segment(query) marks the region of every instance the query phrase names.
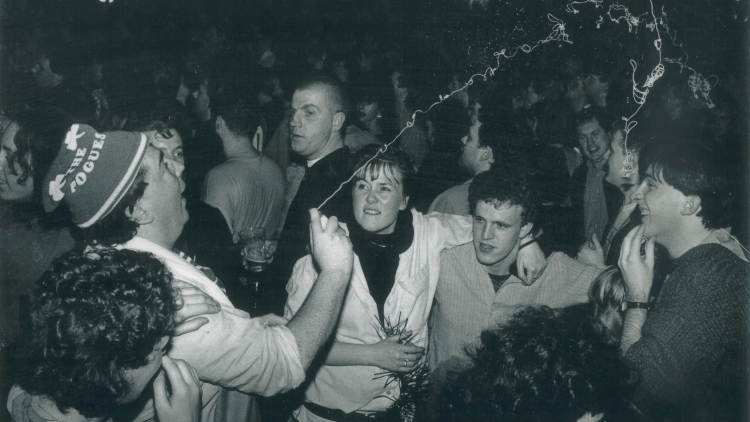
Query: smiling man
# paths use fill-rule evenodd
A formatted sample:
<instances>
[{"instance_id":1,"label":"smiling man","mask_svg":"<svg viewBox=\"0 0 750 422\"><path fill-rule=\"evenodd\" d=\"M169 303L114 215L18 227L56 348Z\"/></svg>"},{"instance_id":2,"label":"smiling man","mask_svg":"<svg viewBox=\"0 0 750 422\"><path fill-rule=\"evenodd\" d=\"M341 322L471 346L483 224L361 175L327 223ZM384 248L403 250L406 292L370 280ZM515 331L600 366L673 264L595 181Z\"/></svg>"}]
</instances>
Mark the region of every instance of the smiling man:
<instances>
[{"instance_id":1,"label":"smiling man","mask_svg":"<svg viewBox=\"0 0 750 422\"><path fill-rule=\"evenodd\" d=\"M604 168L610 153L610 146L612 122L604 109L592 106L583 110L576 119L578 144L585 160L573 173L571 181L571 197L573 209L578 213L578 221L582 226L578 231L582 236L582 240L590 240L594 236L601 241L606 227L609 221L614 219L619 208L618 205L622 196L617 189L610 185L603 183L607 173Z\"/></svg>"},{"instance_id":2,"label":"smiling man","mask_svg":"<svg viewBox=\"0 0 750 422\"><path fill-rule=\"evenodd\" d=\"M432 315L432 329L427 359L433 372L432 380L438 392L448 373L465 369L470 363L464 352L466 346L478 345L482 331L508 321L516 310L525 306L540 305L562 307L587 302L589 285L601 270L577 261L562 253L553 253L547 260L546 271L529 287L517 276L515 268L519 251L529 240L528 236L536 222L539 193L535 191L529 174L522 168L501 162L490 170L476 176L469 189L469 201L473 218L473 243L460 246L443 252L441 256L441 268Z\"/></svg>"},{"instance_id":3,"label":"smiling man","mask_svg":"<svg viewBox=\"0 0 750 422\"><path fill-rule=\"evenodd\" d=\"M726 228L731 224L732 193L727 178L727 162L717 162L714 153L697 143L673 136L659 139L660 145L644 150L639 167L645 170L640 185L633 195L641 211L643 223L628 234L623 243L619 261L628 291L621 346L626 362L639 373L641 379L635 404L655 420L706 421L734 421L747 419L747 384L750 287L747 259L738 242L730 236ZM670 254L674 270L664 283L655 301L651 300L655 243L662 245ZM646 238L645 257L641 253L641 244Z\"/></svg>"},{"instance_id":4,"label":"smiling man","mask_svg":"<svg viewBox=\"0 0 750 422\"><path fill-rule=\"evenodd\" d=\"M292 114L290 119L291 143L292 150L306 161L306 166L302 167L294 164L287 169L287 200L288 208L274 259L271 275L276 286L284 286L289 279L295 262L308 253L307 248L310 242L308 229L309 221L308 209L317 207L339 187L341 183L352 175L352 159L348 148L344 146L343 136L349 106L346 93L338 81L322 76L315 76L302 81L297 87L292 98ZM335 215L345 221L351 210L350 189L344 188L319 211L326 215Z\"/></svg>"}]
</instances>

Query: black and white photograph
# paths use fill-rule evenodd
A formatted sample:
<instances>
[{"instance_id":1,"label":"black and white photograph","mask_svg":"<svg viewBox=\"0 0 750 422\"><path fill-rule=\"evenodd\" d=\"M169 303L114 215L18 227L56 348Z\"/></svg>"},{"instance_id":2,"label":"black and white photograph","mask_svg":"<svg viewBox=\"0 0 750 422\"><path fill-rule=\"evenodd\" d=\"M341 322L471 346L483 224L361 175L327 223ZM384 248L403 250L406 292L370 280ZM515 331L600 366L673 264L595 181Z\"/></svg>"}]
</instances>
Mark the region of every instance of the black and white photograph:
<instances>
[{"instance_id":1,"label":"black and white photograph","mask_svg":"<svg viewBox=\"0 0 750 422\"><path fill-rule=\"evenodd\" d=\"M0 422L750 422L750 106L750 1L731 0L0 0Z\"/></svg>"}]
</instances>

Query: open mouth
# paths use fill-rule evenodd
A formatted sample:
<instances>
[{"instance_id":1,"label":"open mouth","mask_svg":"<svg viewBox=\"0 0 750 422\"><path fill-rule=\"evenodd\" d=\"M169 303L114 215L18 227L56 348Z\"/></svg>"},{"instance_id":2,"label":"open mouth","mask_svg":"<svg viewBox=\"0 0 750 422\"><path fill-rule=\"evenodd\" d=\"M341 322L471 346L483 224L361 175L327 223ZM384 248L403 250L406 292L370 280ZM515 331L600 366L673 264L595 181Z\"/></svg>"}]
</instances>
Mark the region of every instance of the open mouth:
<instances>
[{"instance_id":1,"label":"open mouth","mask_svg":"<svg viewBox=\"0 0 750 422\"><path fill-rule=\"evenodd\" d=\"M363 212L364 214L369 215L380 215L381 213L379 211L371 209L364 209Z\"/></svg>"},{"instance_id":2,"label":"open mouth","mask_svg":"<svg viewBox=\"0 0 750 422\"><path fill-rule=\"evenodd\" d=\"M646 209L641 208L640 212L642 216L649 215L649 211Z\"/></svg>"},{"instance_id":3,"label":"open mouth","mask_svg":"<svg viewBox=\"0 0 750 422\"><path fill-rule=\"evenodd\" d=\"M482 243L480 243L479 246L480 251L484 253L488 253L492 251L494 248L493 246Z\"/></svg>"}]
</instances>

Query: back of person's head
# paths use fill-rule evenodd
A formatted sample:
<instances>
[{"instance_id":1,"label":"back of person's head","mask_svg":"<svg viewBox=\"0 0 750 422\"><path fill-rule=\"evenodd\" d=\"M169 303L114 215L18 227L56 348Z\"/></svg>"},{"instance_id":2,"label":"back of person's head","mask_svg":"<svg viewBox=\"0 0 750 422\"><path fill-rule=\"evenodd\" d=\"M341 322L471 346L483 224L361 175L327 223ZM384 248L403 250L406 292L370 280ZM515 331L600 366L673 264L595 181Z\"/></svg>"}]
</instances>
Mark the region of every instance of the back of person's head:
<instances>
[{"instance_id":1,"label":"back of person's head","mask_svg":"<svg viewBox=\"0 0 750 422\"><path fill-rule=\"evenodd\" d=\"M139 109L125 114L126 118L121 128L114 128L111 130L122 130L136 132L148 132L154 130L164 135L168 129L176 130L183 139L190 137L192 133L190 118L187 111L184 106L174 99L159 101L153 104L146 105ZM109 128L98 128L103 131L111 129Z\"/></svg>"},{"instance_id":2,"label":"back of person's head","mask_svg":"<svg viewBox=\"0 0 750 422\"><path fill-rule=\"evenodd\" d=\"M71 252L57 259L36 283L32 307L33 327L24 375L18 384L29 393L45 396L54 401L60 410L75 409L87 417L107 416L114 409L119 399L129 394L131 386L123 371L144 366L164 336L168 336L173 325L174 295L171 285L172 277L165 265L151 254L126 250L105 249L87 253Z\"/></svg>"},{"instance_id":3,"label":"back of person's head","mask_svg":"<svg viewBox=\"0 0 750 422\"><path fill-rule=\"evenodd\" d=\"M639 157L639 170L642 180L646 171L651 168L654 176L687 196L696 196L700 198L700 209L696 215L702 218L703 226L708 229L717 229L731 226L733 218L733 193L727 177L733 170L730 165L720 162L715 152L696 140L683 137L677 133L671 134L665 131L658 139L652 139Z\"/></svg>"},{"instance_id":4,"label":"back of person's head","mask_svg":"<svg viewBox=\"0 0 750 422\"><path fill-rule=\"evenodd\" d=\"M539 202L539 193L534 187L531 179L531 175L525 165L520 165L502 160L489 170L478 174L473 180L469 188L469 204L471 215L475 213L477 202L483 201L497 208L504 204L521 206L523 210L521 216L523 225L529 223L535 223Z\"/></svg>"},{"instance_id":5,"label":"back of person's head","mask_svg":"<svg viewBox=\"0 0 750 422\"><path fill-rule=\"evenodd\" d=\"M533 134L529 126L513 109L513 96L509 87L498 87L489 94L484 96L479 111L479 119L482 124L479 130L479 137L480 145L491 147L496 160L518 147L533 142Z\"/></svg>"},{"instance_id":6,"label":"back of person's head","mask_svg":"<svg viewBox=\"0 0 750 422\"><path fill-rule=\"evenodd\" d=\"M487 147L491 148L496 162L501 159L512 160L509 156L520 149L527 148L534 143L533 135L522 126L518 126L512 116L506 117L487 122L482 121L479 131L479 143L481 147Z\"/></svg>"},{"instance_id":7,"label":"back of person's head","mask_svg":"<svg viewBox=\"0 0 750 422\"><path fill-rule=\"evenodd\" d=\"M471 118L461 103L455 99L451 98L446 100L438 107L436 107L430 111L427 117L432 123L433 127L433 145L429 150L449 155L454 156L456 162L461 154L461 140L464 136L468 136L471 125Z\"/></svg>"},{"instance_id":8,"label":"back of person's head","mask_svg":"<svg viewBox=\"0 0 750 422\"><path fill-rule=\"evenodd\" d=\"M594 280L589 290L589 302L594 306L594 317L602 324L595 327L606 340L614 344L618 344L622 333L622 328L624 315L621 307L626 298L626 288L624 280L620 270L616 267L612 266L600 273Z\"/></svg>"},{"instance_id":9,"label":"back of person's head","mask_svg":"<svg viewBox=\"0 0 750 422\"><path fill-rule=\"evenodd\" d=\"M589 314L589 307L575 307L557 310L546 307L536 308L531 307L518 312L507 324L482 333L480 346L468 352L474 365L461 374L443 394L440 413L442 421L575 422L587 415L594 416L603 415L605 420L611 421L627 412L629 370L620 359L618 346L604 341L594 327L597 323Z\"/></svg>"},{"instance_id":10,"label":"back of person's head","mask_svg":"<svg viewBox=\"0 0 750 422\"><path fill-rule=\"evenodd\" d=\"M320 74L315 74L302 79L295 87L294 92L319 87L326 91L330 104L331 114L344 113L347 118L344 124L346 125L350 115L350 106L348 94L341 82L336 79Z\"/></svg>"},{"instance_id":11,"label":"back of person's head","mask_svg":"<svg viewBox=\"0 0 750 422\"><path fill-rule=\"evenodd\" d=\"M242 138L251 139L254 135L257 129L261 124L261 116L258 110L257 101L253 101L231 92L225 92L215 95L212 99L212 109L214 118L221 118L226 125L228 130L234 135Z\"/></svg>"},{"instance_id":12,"label":"back of person's head","mask_svg":"<svg viewBox=\"0 0 750 422\"><path fill-rule=\"evenodd\" d=\"M401 185L405 196L411 196L413 192L414 177L416 172L413 162L409 154L397 147L392 146L387 148L379 145L372 144L364 147L355 154L354 161L356 164L354 168L358 170L354 180L363 180L368 176L373 180L377 179L381 172L388 178Z\"/></svg>"}]
</instances>

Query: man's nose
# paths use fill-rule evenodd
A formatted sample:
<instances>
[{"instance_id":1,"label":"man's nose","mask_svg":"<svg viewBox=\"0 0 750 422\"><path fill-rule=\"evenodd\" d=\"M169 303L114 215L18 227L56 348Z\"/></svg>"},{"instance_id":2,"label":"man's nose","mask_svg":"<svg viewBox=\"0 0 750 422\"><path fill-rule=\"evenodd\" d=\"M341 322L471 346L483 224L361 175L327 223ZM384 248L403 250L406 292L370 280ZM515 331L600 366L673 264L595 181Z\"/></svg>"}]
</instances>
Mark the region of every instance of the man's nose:
<instances>
[{"instance_id":1,"label":"man's nose","mask_svg":"<svg viewBox=\"0 0 750 422\"><path fill-rule=\"evenodd\" d=\"M185 166L177 161L172 159L165 158L165 162L168 169L171 172L177 177L180 178L185 168Z\"/></svg>"},{"instance_id":2,"label":"man's nose","mask_svg":"<svg viewBox=\"0 0 750 422\"><path fill-rule=\"evenodd\" d=\"M297 114L296 112L292 114L292 117L290 121L290 126L293 127L298 127L299 125L298 112Z\"/></svg>"},{"instance_id":3,"label":"man's nose","mask_svg":"<svg viewBox=\"0 0 750 422\"><path fill-rule=\"evenodd\" d=\"M634 202L635 201L643 200L644 195L643 197L645 186L645 182L641 182L636 190L632 193L631 198Z\"/></svg>"},{"instance_id":4,"label":"man's nose","mask_svg":"<svg viewBox=\"0 0 750 422\"><path fill-rule=\"evenodd\" d=\"M486 240L492 239L494 237L492 233L492 229L490 224L486 224L482 232L482 238Z\"/></svg>"}]
</instances>

